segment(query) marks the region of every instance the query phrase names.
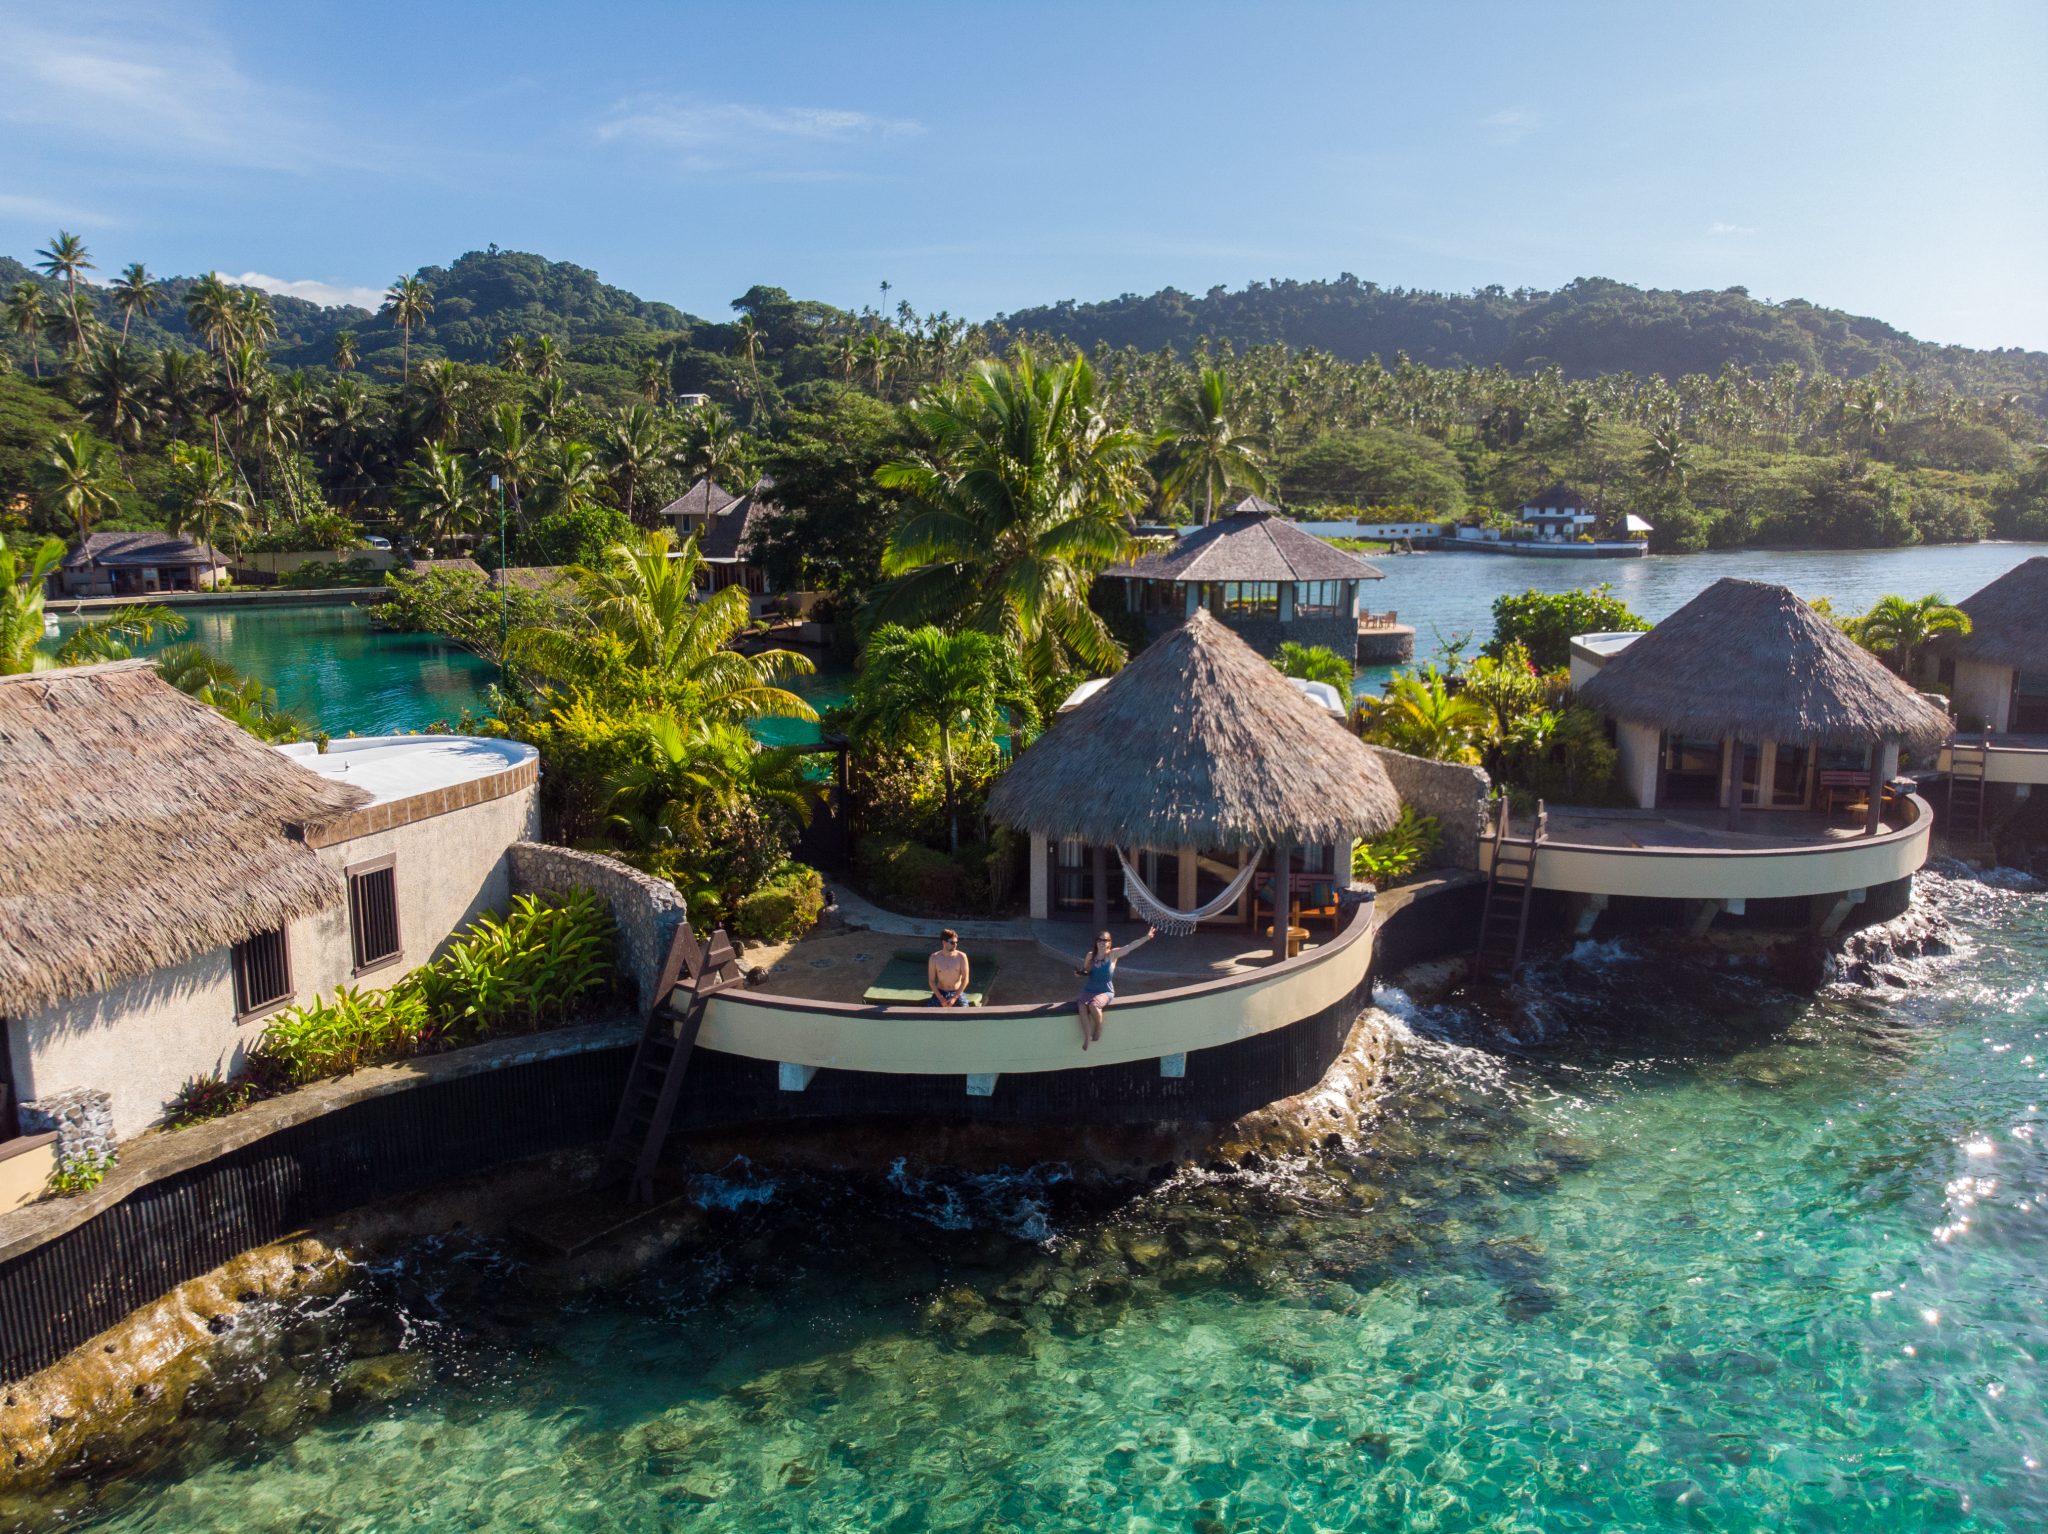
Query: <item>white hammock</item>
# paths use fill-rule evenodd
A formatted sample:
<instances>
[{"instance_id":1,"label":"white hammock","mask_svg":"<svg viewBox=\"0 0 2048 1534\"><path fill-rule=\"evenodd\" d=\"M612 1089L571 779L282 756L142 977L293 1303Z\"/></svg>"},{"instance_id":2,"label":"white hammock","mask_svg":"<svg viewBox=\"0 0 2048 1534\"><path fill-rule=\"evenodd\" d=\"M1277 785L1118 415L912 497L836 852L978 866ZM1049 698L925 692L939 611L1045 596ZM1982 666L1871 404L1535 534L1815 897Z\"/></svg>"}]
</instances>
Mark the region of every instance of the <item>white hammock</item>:
<instances>
[{"instance_id":1,"label":"white hammock","mask_svg":"<svg viewBox=\"0 0 2048 1534\"><path fill-rule=\"evenodd\" d=\"M1183 912L1167 905L1152 893L1124 851L1118 847L1117 854L1126 878L1126 894L1132 907L1153 926L1168 935L1181 936L1192 934L1200 922L1219 914L1237 901L1260 869L1263 858L1253 858L1246 863L1220 894L1193 911Z\"/></svg>"}]
</instances>

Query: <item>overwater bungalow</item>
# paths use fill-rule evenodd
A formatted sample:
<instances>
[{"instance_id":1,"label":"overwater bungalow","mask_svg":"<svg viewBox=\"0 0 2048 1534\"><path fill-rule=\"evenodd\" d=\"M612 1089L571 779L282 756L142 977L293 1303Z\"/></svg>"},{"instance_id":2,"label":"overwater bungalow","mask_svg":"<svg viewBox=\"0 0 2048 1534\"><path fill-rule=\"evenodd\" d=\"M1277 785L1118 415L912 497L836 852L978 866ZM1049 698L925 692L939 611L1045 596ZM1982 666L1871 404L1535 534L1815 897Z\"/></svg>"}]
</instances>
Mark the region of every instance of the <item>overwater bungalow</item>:
<instances>
[{"instance_id":1,"label":"overwater bungalow","mask_svg":"<svg viewBox=\"0 0 2048 1534\"><path fill-rule=\"evenodd\" d=\"M1944 762L1966 774L1978 772L1985 783L2010 785L2023 798L2034 785L2048 784L2048 556L2028 559L1958 604L1971 618L1971 633L1942 635L1929 648L1930 679L1949 690L1957 725L1959 761Z\"/></svg>"},{"instance_id":2,"label":"overwater bungalow","mask_svg":"<svg viewBox=\"0 0 2048 1534\"><path fill-rule=\"evenodd\" d=\"M876 968L891 956L871 937L822 934L798 944L760 985L717 984L699 1004L680 991L673 1029L696 1040L676 1122L714 1116L781 1117L902 1111L1027 1120L1221 1121L1314 1084L1337 1054L1367 990L1375 905L1347 876L1350 845L1393 824L1401 805L1374 753L1208 613L1198 611L1024 749L990 796L989 816L1030 836L1033 921L1006 925L1007 943L961 921L978 976L993 957L1003 965L982 1006L947 1010L913 1004L923 977L920 955L906 995L892 997ZM1154 924L1165 934L1118 976L1119 997L1100 1042L1084 1053L1075 1022L1073 960L1095 930L1123 923L1126 936ZM1309 943L1285 921L1270 935L1229 921L1258 890L1287 892L1287 909L1327 894L1335 927ZM1080 848L1086 928L1043 920L1061 908L1062 845ZM675 1059L664 1038L652 1046L664 1062ZM851 989L833 993L842 969Z\"/></svg>"},{"instance_id":3,"label":"overwater bungalow","mask_svg":"<svg viewBox=\"0 0 2048 1534\"><path fill-rule=\"evenodd\" d=\"M4 1182L21 1106L96 1102L111 1136L124 1139L151 1125L187 1078L235 1069L275 1010L344 984L382 988L419 966L461 925L508 900L507 848L536 832L537 753L516 742L437 735L336 741L324 755L310 745L270 748L158 677L151 662L136 660L3 677L0 681L0 954L0 1180Z\"/></svg>"},{"instance_id":4,"label":"overwater bungalow","mask_svg":"<svg viewBox=\"0 0 2048 1534\"><path fill-rule=\"evenodd\" d=\"M1253 495L1232 504L1217 521L1181 536L1174 547L1104 570L1101 579L1120 588L1123 607L1140 618L1148 638L1156 638L1178 627L1198 610L1210 613L1261 653L1270 656L1286 641L1328 648L1349 659L1358 652L1362 591L1385 574L1375 566L1282 518L1277 507Z\"/></svg>"},{"instance_id":5,"label":"overwater bungalow","mask_svg":"<svg viewBox=\"0 0 2048 1534\"><path fill-rule=\"evenodd\" d=\"M1907 879L1925 862L1931 818L1925 803L1895 780L1905 745L1929 760L1949 729L1945 715L1789 590L1770 584L1724 578L1644 634L1581 635L1573 641L1572 667L1579 702L1604 714L1613 727L1620 787L1633 809L1550 808L1526 878L1536 887L1595 897L1594 911L1613 895L1709 902L1714 910L1742 911L1749 900L1825 896L1822 924L1838 923L1873 890ZM1529 847L1510 831L1482 844L1482 866L1492 867L1502 846Z\"/></svg>"}]
</instances>

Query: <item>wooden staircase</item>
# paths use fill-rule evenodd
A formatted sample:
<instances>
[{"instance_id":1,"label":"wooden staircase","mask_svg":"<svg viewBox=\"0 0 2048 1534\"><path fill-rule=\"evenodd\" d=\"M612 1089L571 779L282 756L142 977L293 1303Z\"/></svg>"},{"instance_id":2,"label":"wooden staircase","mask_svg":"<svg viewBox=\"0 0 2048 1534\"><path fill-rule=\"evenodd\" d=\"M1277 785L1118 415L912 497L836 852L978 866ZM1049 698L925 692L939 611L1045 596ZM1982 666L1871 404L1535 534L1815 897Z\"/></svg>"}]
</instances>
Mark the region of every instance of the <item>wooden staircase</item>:
<instances>
[{"instance_id":1,"label":"wooden staircase","mask_svg":"<svg viewBox=\"0 0 2048 1534\"><path fill-rule=\"evenodd\" d=\"M1946 810L1948 836L1982 839L1985 832L1987 742L1966 743L1959 739L1951 743Z\"/></svg>"},{"instance_id":2,"label":"wooden staircase","mask_svg":"<svg viewBox=\"0 0 2048 1534\"><path fill-rule=\"evenodd\" d=\"M640 1204L653 1202L656 1170L670 1133L683 1080L712 995L743 981L737 957L723 929L716 929L707 945L700 945L686 922L674 936L605 1150L608 1164L626 1173L629 1197Z\"/></svg>"},{"instance_id":3,"label":"wooden staircase","mask_svg":"<svg viewBox=\"0 0 2048 1534\"><path fill-rule=\"evenodd\" d=\"M1521 968L1524 957L1537 854L1547 829L1547 810L1539 799L1536 815L1527 839L1511 840L1509 801L1504 795L1499 801L1493 834L1494 850L1474 960L1474 972L1479 977L1510 981Z\"/></svg>"}]
</instances>

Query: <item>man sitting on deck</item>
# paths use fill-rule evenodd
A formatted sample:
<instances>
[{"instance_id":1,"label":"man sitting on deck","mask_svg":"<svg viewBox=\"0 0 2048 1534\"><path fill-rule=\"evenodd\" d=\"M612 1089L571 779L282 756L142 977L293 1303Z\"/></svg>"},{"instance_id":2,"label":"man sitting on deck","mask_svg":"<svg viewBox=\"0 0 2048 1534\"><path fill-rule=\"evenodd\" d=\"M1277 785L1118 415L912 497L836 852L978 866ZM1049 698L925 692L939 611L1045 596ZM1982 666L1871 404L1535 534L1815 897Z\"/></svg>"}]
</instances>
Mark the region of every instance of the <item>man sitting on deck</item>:
<instances>
[{"instance_id":1,"label":"man sitting on deck","mask_svg":"<svg viewBox=\"0 0 2048 1534\"><path fill-rule=\"evenodd\" d=\"M958 934L952 929L942 929L940 948L928 957L927 978L932 995L929 1005L949 1007L972 1005L966 998L970 982L970 962L968 956L960 950Z\"/></svg>"}]
</instances>

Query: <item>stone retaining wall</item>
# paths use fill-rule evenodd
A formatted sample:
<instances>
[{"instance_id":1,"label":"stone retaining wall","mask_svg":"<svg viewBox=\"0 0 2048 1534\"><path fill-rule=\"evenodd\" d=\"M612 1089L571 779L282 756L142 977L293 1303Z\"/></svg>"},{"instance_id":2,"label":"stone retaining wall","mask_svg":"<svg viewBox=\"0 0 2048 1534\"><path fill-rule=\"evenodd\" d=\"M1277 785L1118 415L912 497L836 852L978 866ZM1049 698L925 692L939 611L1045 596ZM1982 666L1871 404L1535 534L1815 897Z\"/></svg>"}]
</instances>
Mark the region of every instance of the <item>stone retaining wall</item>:
<instances>
[{"instance_id":1,"label":"stone retaining wall","mask_svg":"<svg viewBox=\"0 0 2048 1534\"><path fill-rule=\"evenodd\" d=\"M110 1095L101 1089L77 1088L18 1105L18 1117L24 1135L56 1134L55 1153L60 1164L89 1159L110 1162L118 1149Z\"/></svg>"},{"instance_id":2,"label":"stone retaining wall","mask_svg":"<svg viewBox=\"0 0 2048 1534\"><path fill-rule=\"evenodd\" d=\"M1472 869L1479 867L1478 848L1486 827L1487 805L1491 787L1489 775L1481 768L1420 758L1368 742L1403 802L1421 814L1436 817L1444 839L1430 866Z\"/></svg>"},{"instance_id":3,"label":"stone retaining wall","mask_svg":"<svg viewBox=\"0 0 2048 1534\"><path fill-rule=\"evenodd\" d=\"M507 849L513 894L554 893L577 887L591 888L606 898L618 927L621 965L635 981L643 1013L653 1007L661 969L675 933L686 921L685 902L673 886L606 855L526 841Z\"/></svg>"}]
</instances>

